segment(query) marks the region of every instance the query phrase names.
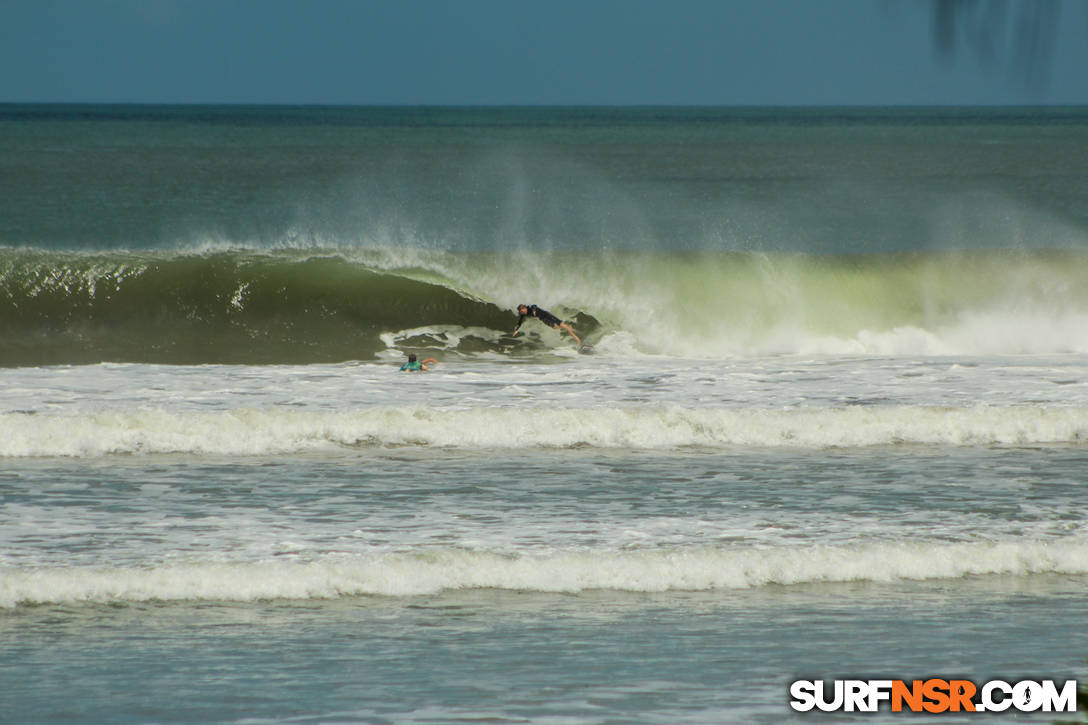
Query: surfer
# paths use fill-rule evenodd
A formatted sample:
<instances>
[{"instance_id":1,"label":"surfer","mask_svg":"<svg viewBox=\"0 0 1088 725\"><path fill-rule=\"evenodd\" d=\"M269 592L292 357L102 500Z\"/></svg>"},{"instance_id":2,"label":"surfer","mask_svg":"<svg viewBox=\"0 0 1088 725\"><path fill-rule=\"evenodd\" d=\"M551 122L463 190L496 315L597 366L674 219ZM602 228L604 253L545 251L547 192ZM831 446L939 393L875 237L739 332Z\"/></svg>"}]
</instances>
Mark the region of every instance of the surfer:
<instances>
[{"instance_id":1,"label":"surfer","mask_svg":"<svg viewBox=\"0 0 1088 725\"><path fill-rule=\"evenodd\" d=\"M526 317L534 317L538 319L543 323L554 329L559 329L564 330L572 336L580 348L582 344L581 340L574 331L570 324L562 321L557 317L551 313L535 305L520 304L517 309L520 316L517 324L513 332L513 336L517 335Z\"/></svg>"},{"instance_id":2,"label":"surfer","mask_svg":"<svg viewBox=\"0 0 1088 725\"><path fill-rule=\"evenodd\" d=\"M416 354L408 354L408 361L401 366L399 371L429 371L427 365L430 363L437 363L436 358L428 358L418 362Z\"/></svg>"}]
</instances>

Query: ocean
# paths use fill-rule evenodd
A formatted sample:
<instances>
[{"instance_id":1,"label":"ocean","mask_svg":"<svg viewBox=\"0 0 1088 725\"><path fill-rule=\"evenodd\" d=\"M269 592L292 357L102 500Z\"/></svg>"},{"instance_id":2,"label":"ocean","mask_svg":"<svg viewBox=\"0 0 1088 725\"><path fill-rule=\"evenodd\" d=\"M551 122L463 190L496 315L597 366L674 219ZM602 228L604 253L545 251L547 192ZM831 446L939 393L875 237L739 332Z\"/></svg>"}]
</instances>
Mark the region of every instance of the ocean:
<instances>
[{"instance_id":1,"label":"ocean","mask_svg":"<svg viewBox=\"0 0 1088 725\"><path fill-rule=\"evenodd\" d=\"M639 723L928 722L934 715L795 711L790 689L795 680L1088 680L1088 108L407 108L0 105L0 721L16 723ZM999 715L947 712L940 722L1050 722L1076 716L1028 709ZM518 303L537 304L570 322L587 347L531 318L514 337ZM408 353L437 360L426 373L399 372Z\"/></svg>"}]
</instances>

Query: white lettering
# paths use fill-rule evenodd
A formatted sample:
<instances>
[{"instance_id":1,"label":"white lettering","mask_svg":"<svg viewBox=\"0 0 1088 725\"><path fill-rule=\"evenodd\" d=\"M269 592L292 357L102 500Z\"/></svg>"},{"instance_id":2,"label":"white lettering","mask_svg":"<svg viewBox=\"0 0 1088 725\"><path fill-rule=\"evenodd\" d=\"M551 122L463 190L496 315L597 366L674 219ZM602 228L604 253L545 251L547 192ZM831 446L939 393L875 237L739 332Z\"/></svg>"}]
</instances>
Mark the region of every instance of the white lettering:
<instances>
[{"instance_id":1,"label":"white lettering","mask_svg":"<svg viewBox=\"0 0 1088 725\"><path fill-rule=\"evenodd\" d=\"M801 712L809 712L816 704L815 685L812 681L798 680L792 683L790 687L790 694L793 699L790 701L790 705L793 710Z\"/></svg>"},{"instance_id":2,"label":"white lettering","mask_svg":"<svg viewBox=\"0 0 1088 725\"><path fill-rule=\"evenodd\" d=\"M878 712L881 701L890 701L893 682L890 680L869 680L870 689L868 703L868 712Z\"/></svg>"},{"instance_id":3,"label":"white lettering","mask_svg":"<svg viewBox=\"0 0 1088 725\"><path fill-rule=\"evenodd\" d=\"M830 701L827 700L825 694L825 681L817 681L817 706L821 711L828 712L833 712L842 708L845 699L844 692L844 682L841 680L835 680L833 686L834 698Z\"/></svg>"},{"instance_id":4,"label":"white lettering","mask_svg":"<svg viewBox=\"0 0 1088 725\"><path fill-rule=\"evenodd\" d=\"M1052 680L1047 680L1042 682L1045 700L1043 708L1045 712L1076 712L1077 705L1076 701L1077 691L1077 684L1075 680L1066 680L1060 693Z\"/></svg>"},{"instance_id":5,"label":"white lettering","mask_svg":"<svg viewBox=\"0 0 1088 725\"><path fill-rule=\"evenodd\" d=\"M1012 706L1013 702L1011 696L1013 689L1009 683L999 680L994 680L986 683L981 690L982 707L976 707L977 710L981 709L985 711L1002 712ZM994 699L994 691L1002 693L1001 699Z\"/></svg>"},{"instance_id":6,"label":"white lettering","mask_svg":"<svg viewBox=\"0 0 1088 725\"><path fill-rule=\"evenodd\" d=\"M1029 680L1025 680L1017 683L1013 688L1012 699L1014 705L1018 711L1025 712L1033 712L1039 709L1042 705L1041 688L1039 684Z\"/></svg>"},{"instance_id":7,"label":"white lettering","mask_svg":"<svg viewBox=\"0 0 1088 725\"><path fill-rule=\"evenodd\" d=\"M844 702L845 706L845 711L850 712L858 711L863 712L867 711L868 685L866 681L860 680L847 680L845 684Z\"/></svg>"}]
</instances>

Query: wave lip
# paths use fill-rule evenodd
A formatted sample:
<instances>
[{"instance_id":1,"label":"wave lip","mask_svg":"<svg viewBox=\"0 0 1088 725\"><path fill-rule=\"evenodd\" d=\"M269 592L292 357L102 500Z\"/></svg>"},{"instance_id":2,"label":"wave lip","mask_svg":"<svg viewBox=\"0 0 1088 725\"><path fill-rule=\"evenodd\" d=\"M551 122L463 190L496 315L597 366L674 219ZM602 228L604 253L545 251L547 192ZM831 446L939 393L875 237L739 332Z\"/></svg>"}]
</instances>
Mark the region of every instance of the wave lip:
<instances>
[{"instance_id":1,"label":"wave lip","mask_svg":"<svg viewBox=\"0 0 1088 725\"><path fill-rule=\"evenodd\" d=\"M702 408L659 406L585 408L552 408L548 407L441 409L420 406L384 407L336 412L286 410L281 408L251 409L204 413L157 410L110 411L79 414L43 414L9 413L0 415L0 457L93 457L122 454L273 455L352 447L552 448L671 449L687 447L862 447L913 444L958 446L1080 444L1088 439L1088 408L1019 406L958 408L906 405L787 409L733 408Z\"/></svg>"},{"instance_id":2,"label":"wave lip","mask_svg":"<svg viewBox=\"0 0 1088 725\"><path fill-rule=\"evenodd\" d=\"M708 548L685 550L600 551L589 550L512 554L450 549L368 556L336 556L308 562L289 561L172 564L138 568L53 568L30 571L0 569L0 608L45 604L212 600L241 601L292 599L332 599L355 596L416 596L451 590L498 589L536 592L575 593L597 590L641 592L737 590L773 585L949 579L987 575L1026 576L1041 574L1088 575L1088 540L1072 539L1047 542L1029 540L998 543L890 543L829 547L750 549Z\"/></svg>"}]
</instances>

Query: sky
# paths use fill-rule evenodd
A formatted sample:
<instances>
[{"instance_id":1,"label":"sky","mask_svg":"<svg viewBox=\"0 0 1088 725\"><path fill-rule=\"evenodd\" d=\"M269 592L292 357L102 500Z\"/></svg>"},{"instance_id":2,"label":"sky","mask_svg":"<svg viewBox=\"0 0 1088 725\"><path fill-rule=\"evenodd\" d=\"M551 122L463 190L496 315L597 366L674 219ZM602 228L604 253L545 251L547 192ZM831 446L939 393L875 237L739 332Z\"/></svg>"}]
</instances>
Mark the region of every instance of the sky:
<instances>
[{"instance_id":1,"label":"sky","mask_svg":"<svg viewBox=\"0 0 1088 725\"><path fill-rule=\"evenodd\" d=\"M489 105L704 105L719 106L1088 104L1088 1L1075 0L705 0L0 0L0 102Z\"/></svg>"}]
</instances>

